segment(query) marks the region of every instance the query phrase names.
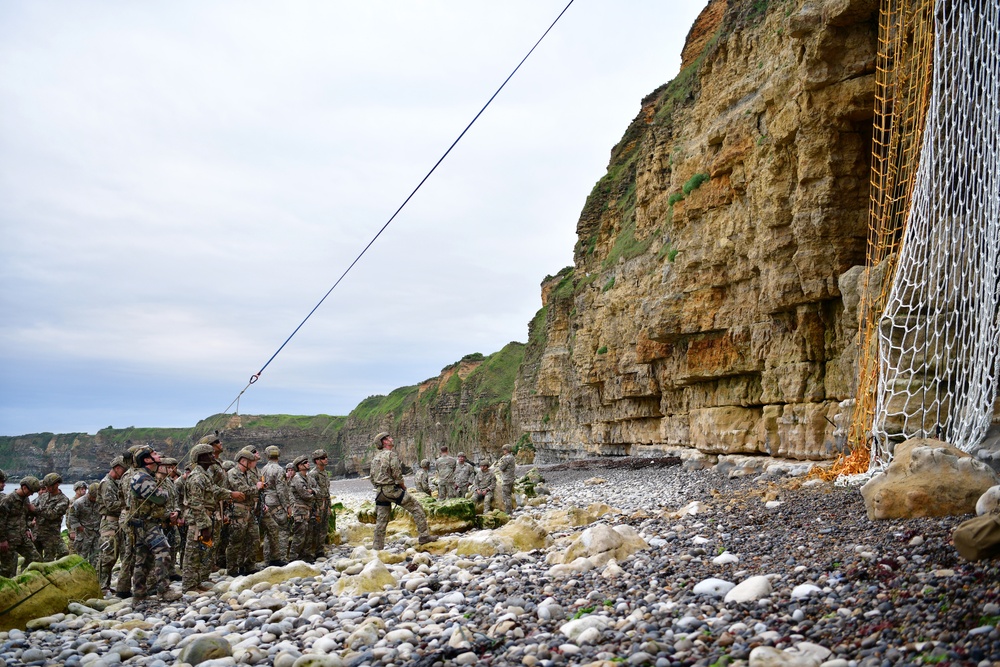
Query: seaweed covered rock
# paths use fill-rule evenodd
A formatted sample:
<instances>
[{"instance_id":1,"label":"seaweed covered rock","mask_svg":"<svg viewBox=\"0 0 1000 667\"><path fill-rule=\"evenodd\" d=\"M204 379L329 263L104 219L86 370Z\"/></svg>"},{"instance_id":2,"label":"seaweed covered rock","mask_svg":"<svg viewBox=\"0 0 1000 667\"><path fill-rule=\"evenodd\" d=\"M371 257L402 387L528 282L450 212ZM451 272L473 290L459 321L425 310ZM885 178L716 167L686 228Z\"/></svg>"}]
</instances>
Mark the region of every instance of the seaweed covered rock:
<instances>
[{"instance_id":1,"label":"seaweed covered rock","mask_svg":"<svg viewBox=\"0 0 1000 667\"><path fill-rule=\"evenodd\" d=\"M419 502L427 517L429 529L432 534L441 535L456 532L464 532L477 528L477 518L475 505L471 499L455 498L439 501L425 494L413 493L413 497ZM413 536L417 535L416 527L409 513L393 504L388 533L406 533ZM366 500L357 511L358 520L363 524L375 524L375 504Z\"/></svg>"},{"instance_id":2,"label":"seaweed covered rock","mask_svg":"<svg viewBox=\"0 0 1000 667\"><path fill-rule=\"evenodd\" d=\"M64 611L71 601L81 601L101 595L96 571L87 561L77 555L70 555L56 561L47 563L32 563L23 574L13 579L0 578L0 630L8 630L13 628L24 629L28 621Z\"/></svg>"},{"instance_id":3,"label":"seaweed covered rock","mask_svg":"<svg viewBox=\"0 0 1000 667\"><path fill-rule=\"evenodd\" d=\"M522 495L526 498L531 498L539 495L536 490L537 486L544 484L545 480L537 468L531 468L526 474L515 481L514 491L518 494Z\"/></svg>"}]
</instances>

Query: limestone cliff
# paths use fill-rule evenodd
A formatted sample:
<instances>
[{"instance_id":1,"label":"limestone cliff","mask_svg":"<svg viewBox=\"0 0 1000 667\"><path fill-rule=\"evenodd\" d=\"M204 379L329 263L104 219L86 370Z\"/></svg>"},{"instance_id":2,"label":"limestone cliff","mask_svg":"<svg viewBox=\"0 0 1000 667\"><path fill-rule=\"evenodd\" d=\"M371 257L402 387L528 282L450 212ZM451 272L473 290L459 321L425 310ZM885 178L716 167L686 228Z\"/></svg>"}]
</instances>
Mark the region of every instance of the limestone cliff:
<instances>
[{"instance_id":1,"label":"limestone cliff","mask_svg":"<svg viewBox=\"0 0 1000 667\"><path fill-rule=\"evenodd\" d=\"M543 307L534 322L511 408L515 420L529 434L542 459L625 453L667 446L691 446L707 453L761 453L807 459L830 458L841 445L833 435L840 402L853 396L855 317L846 315L838 277L864 261L868 204L878 6L873 0L827 0L823 1L713 0L690 31L680 75L642 101L641 111L612 152L608 170L587 199L578 224L574 264L542 284Z\"/></svg>"}]
</instances>

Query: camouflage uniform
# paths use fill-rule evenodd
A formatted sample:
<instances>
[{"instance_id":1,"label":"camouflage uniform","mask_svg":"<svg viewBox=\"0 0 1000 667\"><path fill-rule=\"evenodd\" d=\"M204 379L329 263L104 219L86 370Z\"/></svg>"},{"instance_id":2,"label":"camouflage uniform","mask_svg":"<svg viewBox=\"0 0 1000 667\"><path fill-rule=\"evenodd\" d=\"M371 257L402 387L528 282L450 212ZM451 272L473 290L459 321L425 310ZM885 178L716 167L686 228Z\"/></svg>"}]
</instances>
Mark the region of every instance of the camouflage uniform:
<instances>
[{"instance_id":1,"label":"camouflage uniform","mask_svg":"<svg viewBox=\"0 0 1000 667\"><path fill-rule=\"evenodd\" d=\"M457 460L449 455L444 451L441 456L435 461L435 465L437 472L438 484L438 500L444 500L450 498L455 497L456 493L455 480L455 471Z\"/></svg>"},{"instance_id":2,"label":"camouflage uniform","mask_svg":"<svg viewBox=\"0 0 1000 667\"><path fill-rule=\"evenodd\" d=\"M147 576L151 570L158 594L163 598L169 591L169 570L170 548L162 526L167 514L168 493L160 482L145 468L137 468L132 474L129 481L129 490L131 497L132 514L129 523L133 530L133 537L135 548L134 563L132 573L132 596L139 601L147 596ZM120 578L126 576L124 570Z\"/></svg>"},{"instance_id":3,"label":"camouflage uniform","mask_svg":"<svg viewBox=\"0 0 1000 667\"><path fill-rule=\"evenodd\" d=\"M487 513L491 511L495 493L496 479L494 472L488 466L484 469L481 467L477 473L472 486L473 492L472 497L477 502L483 502L483 512Z\"/></svg>"},{"instance_id":4,"label":"camouflage uniform","mask_svg":"<svg viewBox=\"0 0 1000 667\"><path fill-rule=\"evenodd\" d=\"M216 520L214 526L212 545L210 550L213 564L217 567L224 567L229 534L228 525L228 505L231 499L227 495L218 501L215 512ZM215 486L221 489L228 489L228 475L220 460L216 459L207 470L209 476Z\"/></svg>"},{"instance_id":5,"label":"camouflage uniform","mask_svg":"<svg viewBox=\"0 0 1000 667\"><path fill-rule=\"evenodd\" d=\"M280 561L284 561L288 553L288 528L289 520L287 498L287 486L283 467L272 459L264 467L261 475L265 485L263 491L263 511L261 523L264 540L264 555L267 562L272 564Z\"/></svg>"},{"instance_id":6,"label":"camouflage uniform","mask_svg":"<svg viewBox=\"0 0 1000 667\"><path fill-rule=\"evenodd\" d=\"M292 525L290 535L289 556L291 560L302 559L306 557L306 535L313 508L315 493L314 488L304 471L298 471L289 483L292 500Z\"/></svg>"},{"instance_id":7,"label":"camouflage uniform","mask_svg":"<svg viewBox=\"0 0 1000 667\"><path fill-rule=\"evenodd\" d=\"M415 474L415 489L428 495L432 495L429 474L429 461L425 459L421 461L420 465Z\"/></svg>"},{"instance_id":8,"label":"camouflage uniform","mask_svg":"<svg viewBox=\"0 0 1000 667\"><path fill-rule=\"evenodd\" d=\"M215 485L206 470L199 465L195 465L185 483L185 523L187 527L185 554L182 571L183 589L188 590L196 587L206 580L214 565L212 550L213 527L215 511L223 497L229 498L229 492Z\"/></svg>"},{"instance_id":9,"label":"camouflage uniform","mask_svg":"<svg viewBox=\"0 0 1000 667\"><path fill-rule=\"evenodd\" d=\"M308 475L312 481L316 495L316 519L312 524L310 551L319 560L325 556L325 547L327 534L329 530L329 521L331 509L330 484L330 476L327 471L321 471L316 467L309 471Z\"/></svg>"},{"instance_id":10,"label":"camouflage uniform","mask_svg":"<svg viewBox=\"0 0 1000 667\"><path fill-rule=\"evenodd\" d=\"M457 497L464 498L468 494L470 486L475 476L476 469L470 462L458 460L456 463L456 469L454 478L457 489ZM463 458L460 454L460 458Z\"/></svg>"},{"instance_id":11,"label":"camouflage uniform","mask_svg":"<svg viewBox=\"0 0 1000 667\"><path fill-rule=\"evenodd\" d=\"M33 514L29 496L21 497L16 491L0 499L0 541L7 541L9 550L0 553L0 575L10 578L16 575L19 554L25 558L24 567L39 559L39 555L30 537L30 532L28 526Z\"/></svg>"},{"instance_id":12,"label":"camouflage uniform","mask_svg":"<svg viewBox=\"0 0 1000 667\"><path fill-rule=\"evenodd\" d=\"M256 550L259 542L256 522L252 513L258 497L257 478L254 472L248 469L244 471L238 465L228 471L228 485L231 490L242 492L245 496L245 501L231 502L229 513L229 540L226 551L226 559L229 575L245 574L254 566ZM239 452L241 457L245 452Z\"/></svg>"},{"instance_id":13,"label":"camouflage uniform","mask_svg":"<svg viewBox=\"0 0 1000 667\"><path fill-rule=\"evenodd\" d=\"M90 498L88 493L72 502L67 513L67 524L68 532L74 546L74 552L87 560L98 570L100 563L100 551L98 547L100 528L102 520L98 500Z\"/></svg>"},{"instance_id":14,"label":"camouflage uniform","mask_svg":"<svg viewBox=\"0 0 1000 667\"><path fill-rule=\"evenodd\" d=\"M119 481L114 479L109 472L99 484L97 504L102 518L99 531L98 547L100 552L99 561L99 581L102 589L110 589L111 585L112 570L118 558L119 548L123 541L119 531L121 514L124 508L124 499Z\"/></svg>"},{"instance_id":15,"label":"camouflage uniform","mask_svg":"<svg viewBox=\"0 0 1000 667\"><path fill-rule=\"evenodd\" d=\"M516 464L514 455L508 449L504 449L505 453L497 462L495 468L500 477L500 498L504 510L507 514L511 514L513 510L513 501L512 497L515 480L515 474Z\"/></svg>"},{"instance_id":16,"label":"camouflage uniform","mask_svg":"<svg viewBox=\"0 0 1000 667\"><path fill-rule=\"evenodd\" d=\"M36 504L37 509L35 539L41 557L45 562L53 561L68 555L68 549L61 535L62 523L70 503L68 498L57 486L55 492L48 491L40 496Z\"/></svg>"},{"instance_id":17,"label":"camouflage uniform","mask_svg":"<svg viewBox=\"0 0 1000 667\"><path fill-rule=\"evenodd\" d=\"M405 490L401 462L398 455L390 449L382 449L374 455L370 470L370 479L376 491L376 521L373 542L373 549L380 550L384 548L385 534L391 514L391 505L393 501L412 515L422 542L429 540L428 526L425 514L419 503Z\"/></svg>"},{"instance_id":18,"label":"camouflage uniform","mask_svg":"<svg viewBox=\"0 0 1000 667\"><path fill-rule=\"evenodd\" d=\"M160 481L162 489L166 491L168 498L165 508L165 515L162 526L170 548L170 556L168 568L168 574L172 577L176 576L177 564L177 554L179 547L179 543L177 526L170 520L170 514L175 513L179 518L181 510L179 492L175 480L168 475Z\"/></svg>"}]
</instances>

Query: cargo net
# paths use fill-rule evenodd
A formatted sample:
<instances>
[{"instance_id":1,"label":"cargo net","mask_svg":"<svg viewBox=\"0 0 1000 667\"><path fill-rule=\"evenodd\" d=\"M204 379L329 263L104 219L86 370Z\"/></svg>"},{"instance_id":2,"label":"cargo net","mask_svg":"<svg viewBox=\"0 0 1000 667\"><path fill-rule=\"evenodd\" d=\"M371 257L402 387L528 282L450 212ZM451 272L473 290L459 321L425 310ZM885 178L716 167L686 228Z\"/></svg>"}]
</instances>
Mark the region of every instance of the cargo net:
<instances>
[{"instance_id":1,"label":"cargo net","mask_svg":"<svg viewBox=\"0 0 1000 667\"><path fill-rule=\"evenodd\" d=\"M872 209L866 277L862 285L858 390L850 436L852 455L836 466L850 484L888 466L894 445L910 437L936 437L969 452L980 442L991 422L1000 366L1000 323L997 316L1000 293L1000 27L1000 0L901 2L885 0L881 12L873 172Z\"/></svg>"}]
</instances>

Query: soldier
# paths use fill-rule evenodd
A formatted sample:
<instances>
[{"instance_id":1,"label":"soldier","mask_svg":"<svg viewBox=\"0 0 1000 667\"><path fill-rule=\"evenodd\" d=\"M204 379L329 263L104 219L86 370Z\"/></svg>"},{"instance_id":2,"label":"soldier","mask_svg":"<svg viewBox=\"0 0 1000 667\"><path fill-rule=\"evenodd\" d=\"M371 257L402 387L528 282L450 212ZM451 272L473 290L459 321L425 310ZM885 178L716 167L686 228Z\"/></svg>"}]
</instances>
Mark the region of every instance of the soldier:
<instances>
[{"instance_id":1,"label":"soldier","mask_svg":"<svg viewBox=\"0 0 1000 667\"><path fill-rule=\"evenodd\" d=\"M465 498L468 493L476 471L474 466L467 460L464 452L459 452L457 455L456 469L455 473L456 497Z\"/></svg>"},{"instance_id":2,"label":"soldier","mask_svg":"<svg viewBox=\"0 0 1000 667\"><path fill-rule=\"evenodd\" d=\"M473 483L473 487L472 497L474 501L483 503L483 513L487 513L491 512L493 499L495 493L496 479L494 472L490 469L490 465L488 460L484 458L480 462L480 469L475 478Z\"/></svg>"},{"instance_id":3,"label":"soldier","mask_svg":"<svg viewBox=\"0 0 1000 667\"><path fill-rule=\"evenodd\" d=\"M123 493L119 481L127 470L122 456L117 456L112 460L110 470L98 485L98 509L102 517L99 534L99 582L102 590L110 590L112 571L119 554L119 548L122 542L119 532L121 513L124 507Z\"/></svg>"},{"instance_id":4,"label":"soldier","mask_svg":"<svg viewBox=\"0 0 1000 667\"><path fill-rule=\"evenodd\" d=\"M156 586L156 593L162 601L172 601L181 598L181 593L169 589L169 569L170 547L163 529L164 517L168 516L169 493L163 487L163 479L157 480L155 475L159 462L159 455L146 445L133 452L134 471L129 479L128 491L131 495L129 524L133 530L134 545L136 549L132 574L132 591L134 600L141 603L147 596L147 576L151 573Z\"/></svg>"},{"instance_id":5,"label":"soldier","mask_svg":"<svg viewBox=\"0 0 1000 667\"><path fill-rule=\"evenodd\" d=\"M26 476L20 480L19 488L0 500L0 575L13 579L17 572L18 554L24 557L24 568L39 559L28 524L37 508L28 500L32 494L39 492L41 485L38 479L32 476Z\"/></svg>"},{"instance_id":6,"label":"soldier","mask_svg":"<svg viewBox=\"0 0 1000 667\"><path fill-rule=\"evenodd\" d=\"M504 444L502 447L503 456L495 463L495 469L500 477L500 498L505 512L509 515L513 512L513 488L515 481L515 477L516 461L510 444Z\"/></svg>"},{"instance_id":7,"label":"soldier","mask_svg":"<svg viewBox=\"0 0 1000 667\"><path fill-rule=\"evenodd\" d=\"M124 505L119 518L119 537L121 541L119 551L119 558L120 562L119 575L116 585L116 595L121 598L126 598L132 595L131 585L135 566L135 558L137 550L134 541L135 527L129 522L133 508L131 502L133 498L128 485L136 467L134 456L136 452L150 448L143 445L132 445L122 457L128 469L118 482L121 489Z\"/></svg>"},{"instance_id":8,"label":"soldier","mask_svg":"<svg viewBox=\"0 0 1000 667\"><path fill-rule=\"evenodd\" d=\"M68 554L67 547L61 536L62 523L69 505L69 499L58 486L63 480L58 473L50 472L41 481L44 491L40 492L37 506L35 539L42 561L54 561Z\"/></svg>"},{"instance_id":9,"label":"soldier","mask_svg":"<svg viewBox=\"0 0 1000 667\"><path fill-rule=\"evenodd\" d=\"M171 581L181 580L176 570L176 560L178 548L178 536L177 527L181 522L181 507L178 489L175 480L175 474L177 462L174 458L165 457L160 459L156 471L156 478L168 495L162 527L170 548L170 557L168 565L168 576Z\"/></svg>"},{"instance_id":10,"label":"soldier","mask_svg":"<svg viewBox=\"0 0 1000 667\"><path fill-rule=\"evenodd\" d=\"M289 559L294 560L306 558L306 536L316 494L313 486L308 479L308 471L309 465L307 456L303 455L296 458L293 462L297 473L290 480L290 493L292 501L292 525L290 533Z\"/></svg>"},{"instance_id":11,"label":"soldier","mask_svg":"<svg viewBox=\"0 0 1000 667\"><path fill-rule=\"evenodd\" d=\"M416 472L415 477L415 486L416 490L424 493L430 496L432 494L429 475L430 461L425 458L419 462L419 468Z\"/></svg>"},{"instance_id":12,"label":"soldier","mask_svg":"<svg viewBox=\"0 0 1000 667\"><path fill-rule=\"evenodd\" d=\"M236 456L236 465L228 471L229 489L241 492L245 500L231 503L229 514L229 542L227 546L226 559L229 576L236 576L249 574L255 571L254 558L259 540L256 523L253 515L259 491L265 484L258 479L254 471L257 460L255 454L247 448L238 452Z\"/></svg>"},{"instance_id":13,"label":"soldier","mask_svg":"<svg viewBox=\"0 0 1000 667\"><path fill-rule=\"evenodd\" d=\"M98 500L99 483L92 483L89 488L85 488L85 493L74 500L67 512L67 525L69 537L73 546L73 551L91 563L95 569L99 569L100 559L100 552L98 548L98 540L100 531L101 515ZM82 484L86 484L78 481L77 485Z\"/></svg>"},{"instance_id":14,"label":"soldier","mask_svg":"<svg viewBox=\"0 0 1000 667\"><path fill-rule=\"evenodd\" d=\"M378 451L371 462L370 479L376 491L376 521L373 542L373 549L380 550L384 549L385 533L391 514L391 506L394 502L411 514L418 530L418 543L425 544L435 540L429 533L425 514L419 503L407 492L402 472L402 465L398 455L393 450L394 445L393 438L386 432L381 432L375 438L374 444ZM448 451L444 446L443 451Z\"/></svg>"},{"instance_id":15,"label":"soldier","mask_svg":"<svg viewBox=\"0 0 1000 667\"><path fill-rule=\"evenodd\" d=\"M329 529L329 521L331 509L330 486L330 477L326 469L328 462L328 455L322 448L313 452L311 456L315 467L308 474L313 481L317 491L316 502L317 509L312 538L312 554L317 561L325 558L325 548L326 540Z\"/></svg>"},{"instance_id":16,"label":"soldier","mask_svg":"<svg viewBox=\"0 0 1000 667\"><path fill-rule=\"evenodd\" d=\"M449 450L447 444L440 447L441 456L436 460L435 465L437 471L438 485L438 500L445 500L455 496L456 491L455 480L455 475L456 459L448 454Z\"/></svg>"},{"instance_id":17,"label":"soldier","mask_svg":"<svg viewBox=\"0 0 1000 667\"><path fill-rule=\"evenodd\" d=\"M235 501L242 502L246 497L238 491L231 491L215 484L209 475L209 469L216 464L214 449L210 443L198 443L190 452L192 471L185 484L185 523L188 527L182 576L182 586L184 590L204 591L208 589L202 585L207 578L214 563L212 549L214 532L213 525L216 520L215 513L219 503L227 497Z\"/></svg>"},{"instance_id":18,"label":"soldier","mask_svg":"<svg viewBox=\"0 0 1000 667\"><path fill-rule=\"evenodd\" d=\"M288 550L288 527L290 506L286 504L286 481L283 468L278 462L280 455L280 448L272 445L264 449L269 462L261 470L261 479L264 483L262 498L261 532L264 539L264 557L268 565L284 565Z\"/></svg>"}]
</instances>

